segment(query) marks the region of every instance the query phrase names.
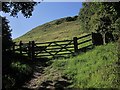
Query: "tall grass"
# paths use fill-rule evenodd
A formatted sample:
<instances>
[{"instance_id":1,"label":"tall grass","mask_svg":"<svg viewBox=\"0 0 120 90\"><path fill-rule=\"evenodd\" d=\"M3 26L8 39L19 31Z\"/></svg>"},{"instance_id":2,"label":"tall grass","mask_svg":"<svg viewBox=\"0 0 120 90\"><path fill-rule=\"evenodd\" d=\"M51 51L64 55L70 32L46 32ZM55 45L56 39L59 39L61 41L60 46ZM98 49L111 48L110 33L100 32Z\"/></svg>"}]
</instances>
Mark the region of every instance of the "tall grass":
<instances>
[{"instance_id":1,"label":"tall grass","mask_svg":"<svg viewBox=\"0 0 120 90\"><path fill-rule=\"evenodd\" d=\"M54 69L63 70L63 75L72 80L73 84L70 86L68 87L81 88L118 88L119 86L118 77L118 73L117 71L118 67L116 63L118 60L117 52L117 48L116 43L111 43L109 44L95 47L95 49L80 55L73 58L68 59L58 60L54 61L52 65Z\"/></svg>"}]
</instances>

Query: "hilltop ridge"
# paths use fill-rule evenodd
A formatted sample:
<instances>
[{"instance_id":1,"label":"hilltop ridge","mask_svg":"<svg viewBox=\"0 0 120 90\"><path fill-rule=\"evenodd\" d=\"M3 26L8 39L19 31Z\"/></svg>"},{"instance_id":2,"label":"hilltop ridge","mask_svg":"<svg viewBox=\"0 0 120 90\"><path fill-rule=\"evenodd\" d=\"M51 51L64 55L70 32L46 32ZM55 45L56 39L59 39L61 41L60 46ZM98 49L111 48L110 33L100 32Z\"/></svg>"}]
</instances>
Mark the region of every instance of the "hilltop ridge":
<instances>
[{"instance_id":1,"label":"hilltop ridge","mask_svg":"<svg viewBox=\"0 0 120 90\"><path fill-rule=\"evenodd\" d=\"M14 41L19 42L21 39L24 42L32 41L33 40L37 42L41 42L52 41L60 40L71 39L75 36L78 36L83 33L81 29L80 31L80 25L79 21L78 16L74 16L72 17L68 17L62 18L55 20L52 21L36 27L31 30L25 34L20 37L15 39Z\"/></svg>"}]
</instances>

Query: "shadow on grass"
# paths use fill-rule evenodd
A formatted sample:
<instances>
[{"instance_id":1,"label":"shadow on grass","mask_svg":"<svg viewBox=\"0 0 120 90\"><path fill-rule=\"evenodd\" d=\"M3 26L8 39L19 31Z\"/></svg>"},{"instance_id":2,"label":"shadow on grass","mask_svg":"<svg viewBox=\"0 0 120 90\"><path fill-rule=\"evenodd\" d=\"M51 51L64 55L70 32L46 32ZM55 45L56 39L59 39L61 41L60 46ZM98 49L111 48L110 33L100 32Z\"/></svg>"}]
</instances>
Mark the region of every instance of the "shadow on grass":
<instances>
[{"instance_id":1,"label":"shadow on grass","mask_svg":"<svg viewBox=\"0 0 120 90\"><path fill-rule=\"evenodd\" d=\"M79 49L78 48L78 52L79 54L84 53L93 49L94 47L92 44L87 46L86 46Z\"/></svg>"},{"instance_id":2,"label":"shadow on grass","mask_svg":"<svg viewBox=\"0 0 120 90\"><path fill-rule=\"evenodd\" d=\"M30 81L33 76L34 72L37 72L42 74L44 70L43 69L43 68L48 66L52 63L46 63L50 60L46 58L36 58L33 60L29 60L31 59L26 56L22 56L16 53L14 54L12 54L12 56L11 65L7 66L10 67L5 70L4 71L5 75L4 73L4 76L7 75L12 78L11 80L6 80L8 79L7 78L3 78L3 81L6 82L10 81L11 84L13 82L12 80L13 78L14 80L14 85L10 86L6 88L6 87L8 83L4 83L3 86L4 84L4 90L12 89L13 90L19 90L17 89L24 90L31 90L26 88L21 88L24 84L26 82ZM11 67L12 63L14 63L14 67ZM29 68L31 69L28 69Z\"/></svg>"}]
</instances>

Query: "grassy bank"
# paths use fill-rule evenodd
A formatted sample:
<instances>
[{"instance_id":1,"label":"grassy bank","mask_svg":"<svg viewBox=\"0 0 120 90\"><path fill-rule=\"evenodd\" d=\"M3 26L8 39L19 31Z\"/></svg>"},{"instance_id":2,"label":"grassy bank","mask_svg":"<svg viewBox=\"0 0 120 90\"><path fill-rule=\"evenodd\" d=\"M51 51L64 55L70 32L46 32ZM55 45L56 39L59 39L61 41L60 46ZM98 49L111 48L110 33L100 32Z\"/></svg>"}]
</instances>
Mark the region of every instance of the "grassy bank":
<instances>
[{"instance_id":1,"label":"grassy bank","mask_svg":"<svg viewBox=\"0 0 120 90\"><path fill-rule=\"evenodd\" d=\"M51 67L49 67L49 70L56 70L57 72L61 72L62 70L62 75L68 79L72 80L72 85L68 86L74 88L117 88L119 87L118 76L118 65L115 63L118 61L117 50L117 44L115 43L110 43L110 44L94 47L96 48L88 52L84 53L81 55L71 58L67 59L57 60L53 61L53 63Z\"/></svg>"}]
</instances>

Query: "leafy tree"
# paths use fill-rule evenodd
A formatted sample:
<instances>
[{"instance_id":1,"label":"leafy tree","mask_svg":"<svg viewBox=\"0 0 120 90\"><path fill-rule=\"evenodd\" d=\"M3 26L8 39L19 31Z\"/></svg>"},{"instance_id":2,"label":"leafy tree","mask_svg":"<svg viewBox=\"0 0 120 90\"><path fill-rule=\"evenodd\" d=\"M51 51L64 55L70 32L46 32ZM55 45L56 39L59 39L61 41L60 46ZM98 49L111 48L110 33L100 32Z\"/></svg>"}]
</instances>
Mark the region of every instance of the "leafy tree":
<instances>
[{"instance_id":1,"label":"leafy tree","mask_svg":"<svg viewBox=\"0 0 120 90\"><path fill-rule=\"evenodd\" d=\"M32 13L34 9L34 6L38 4L35 2L2 2L2 10L4 13L8 13L11 15L9 16L17 17L18 13L21 12L24 16L24 17L28 18L33 15L32 14ZM2 26L3 26L2 30L2 34L3 38L2 36L3 44L3 48L4 50L2 51L6 51L5 50L10 48L11 45L10 45L12 41L11 38L11 30L9 28L11 27L7 24L9 23L7 19L5 18L3 18L2 21Z\"/></svg>"},{"instance_id":2,"label":"leafy tree","mask_svg":"<svg viewBox=\"0 0 120 90\"><path fill-rule=\"evenodd\" d=\"M10 51L13 42L12 41L11 34L11 30L9 24L8 26L9 22L5 17L1 17L0 18L2 18L2 65L3 63L2 67L3 66L2 70L3 68L3 73L2 73L4 77L3 78L10 73L11 73L10 70L10 66L9 68L11 61L12 63L12 54L11 49ZM32 17L32 13L34 9L34 5L35 6L38 4L35 2L2 2L2 10L4 13L8 13L11 15L9 16L18 17L18 13L20 12L22 13L24 17L29 18L30 18L31 15ZM3 88L5 88L5 84L3 84Z\"/></svg>"},{"instance_id":3,"label":"leafy tree","mask_svg":"<svg viewBox=\"0 0 120 90\"><path fill-rule=\"evenodd\" d=\"M3 58L2 63L2 68L3 74L2 72L3 76L4 76L4 75L9 73L10 72L9 67L10 64L12 60L12 54L10 50L11 47L13 42L12 41L11 34L11 30L9 24L8 25L9 22L5 17L0 17L1 18L2 18L2 60Z\"/></svg>"},{"instance_id":4,"label":"leafy tree","mask_svg":"<svg viewBox=\"0 0 120 90\"><path fill-rule=\"evenodd\" d=\"M115 28L116 32L119 32L120 34L120 16L115 22L113 27Z\"/></svg>"},{"instance_id":5,"label":"leafy tree","mask_svg":"<svg viewBox=\"0 0 120 90\"><path fill-rule=\"evenodd\" d=\"M118 19L119 15L118 13L120 12L117 10L116 11L116 7L120 8L119 7L114 5L118 3L100 3L99 6L100 4L99 10L95 13L97 13L97 19L95 20L99 21L95 24L98 24L98 27L96 27L96 31L97 31L102 34L103 38L104 45L105 43L105 34L108 32L112 32L110 33L115 32L116 32L115 26L114 28L113 26L114 24L117 19Z\"/></svg>"},{"instance_id":6,"label":"leafy tree","mask_svg":"<svg viewBox=\"0 0 120 90\"><path fill-rule=\"evenodd\" d=\"M11 15L9 16L17 17L18 13L21 12L24 16L24 17L28 18L33 15L32 14L32 13L34 9L34 5L35 6L38 4L35 2L3 2L2 5L2 11L6 13L9 13ZM30 0L28 0L28 1L29 1Z\"/></svg>"},{"instance_id":7,"label":"leafy tree","mask_svg":"<svg viewBox=\"0 0 120 90\"><path fill-rule=\"evenodd\" d=\"M84 32L89 32L90 30L89 31L90 27L89 23L91 19L91 16L95 14L95 12L99 9L99 5L98 4L100 3L88 2L87 3L83 3L83 7L81 10L80 8L79 17L81 29L82 30L86 31Z\"/></svg>"},{"instance_id":8,"label":"leafy tree","mask_svg":"<svg viewBox=\"0 0 120 90\"><path fill-rule=\"evenodd\" d=\"M20 12L25 16L23 17L30 18L28 17L32 16L32 11L34 10L34 6L38 4L35 2L2 2L2 10L4 13L8 13L11 15L9 16L17 17L18 13ZM8 20L5 18L3 18L2 21L2 27L3 25L2 32L2 38L3 44L2 42L3 46L2 44L3 48L3 52L4 52L9 49L10 49L12 41L11 38L11 30L9 28L11 27L7 24L9 24Z\"/></svg>"},{"instance_id":9,"label":"leafy tree","mask_svg":"<svg viewBox=\"0 0 120 90\"><path fill-rule=\"evenodd\" d=\"M34 6L38 4L35 2L2 2L2 11L6 13L8 13L11 15L9 16L17 17L18 13L20 12L25 16L23 17L30 18L28 17L32 16L32 11L34 10ZM3 46L2 49L3 56L4 56L9 53L8 52L8 50L9 52L12 45L11 32L10 26L7 24L9 24L8 20L4 17L2 19L2 42L3 40L2 45ZM7 62L7 59L4 57L3 57L3 61L4 61L6 62L2 64L8 63Z\"/></svg>"},{"instance_id":10,"label":"leafy tree","mask_svg":"<svg viewBox=\"0 0 120 90\"><path fill-rule=\"evenodd\" d=\"M2 63L2 73L4 77L7 73L8 75L8 73L10 70L9 71L9 66L11 62L12 59L11 58L12 53L11 53L10 49L12 45L11 31L10 26L8 24L9 22L5 17L0 17L1 18L2 18L2 60L3 58Z\"/></svg>"},{"instance_id":11,"label":"leafy tree","mask_svg":"<svg viewBox=\"0 0 120 90\"><path fill-rule=\"evenodd\" d=\"M105 43L105 34L108 32L116 32L115 25L114 25L116 21L120 16L120 10L119 12L120 7L120 5L119 7L120 2L118 3L110 2L112 3L105 2L107 3L99 2L92 2L90 3L83 3L83 7L80 11L79 17L80 21L81 29L88 32L96 31L102 34L104 43ZM118 24L117 25L118 27Z\"/></svg>"},{"instance_id":12,"label":"leafy tree","mask_svg":"<svg viewBox=\"0 0 120 90\"><path fill-rule=\"evenodd\" d=\"M9 24L8 26L9 21L4 17L0 17L2 18L2 42L3 46L2 44L3 52L3 56L5 52L9 51L10 48L12 44L11 31ZM6 42L7 42L7 43L6 44Z\"/></svg>"}]
</instances>

